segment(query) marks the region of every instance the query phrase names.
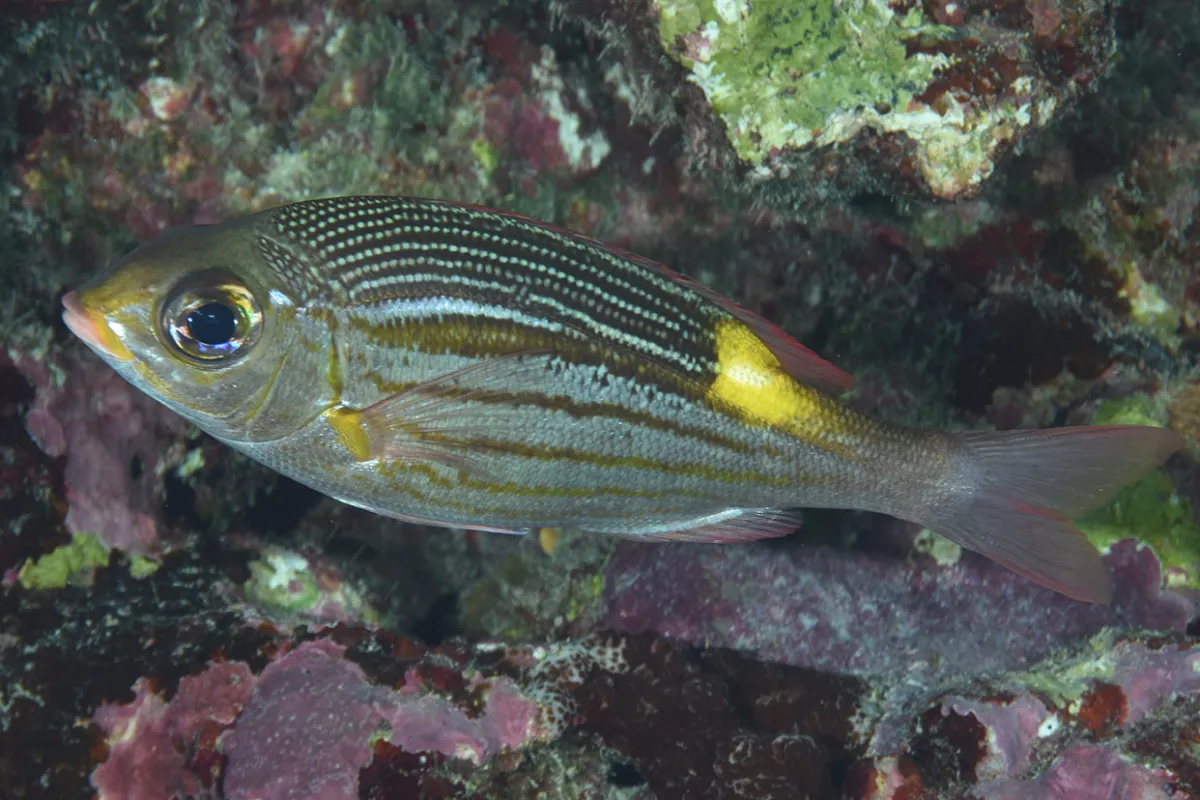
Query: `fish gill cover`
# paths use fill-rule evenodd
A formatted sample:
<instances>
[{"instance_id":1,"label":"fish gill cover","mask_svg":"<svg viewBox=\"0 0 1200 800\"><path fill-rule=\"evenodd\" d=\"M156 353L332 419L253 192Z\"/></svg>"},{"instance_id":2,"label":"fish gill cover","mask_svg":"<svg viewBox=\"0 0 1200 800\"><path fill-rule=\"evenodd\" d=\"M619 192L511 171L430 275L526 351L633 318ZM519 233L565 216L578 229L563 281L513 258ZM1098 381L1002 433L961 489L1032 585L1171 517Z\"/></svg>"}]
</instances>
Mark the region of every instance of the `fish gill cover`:
<instances>
[{"instance_id":1,"label":"fish gill cover","mask_svg":"<svg viewBox=\"0 0 1200 800\"><path fill-rule=\"evenodd\" d=\"M505 4L380 0L99 3L14 3L0 11L0 204L0 676L0 786L13 798L537 798L1175 798L1200 796L1200 570L1197 520L1200 117L1200 8L1186 0L851 0L822 3L551 0ZM866 514L811 511L795 536L746 546L655 545L555 530L521 538L402 524L328 501L218 444L119 379L60 326L58 298L114 259L173 225L206 224L305 198L355 194L425 196L502 208L567 227L664 262L737 300L857 377L854 406L893 422L943 429L1010 429L1098 423L1168 425L1187 439L1186 451L1080 522L1115 580L1110 607L1074 603L911 525Z\"/></svg>"}]
</instances>

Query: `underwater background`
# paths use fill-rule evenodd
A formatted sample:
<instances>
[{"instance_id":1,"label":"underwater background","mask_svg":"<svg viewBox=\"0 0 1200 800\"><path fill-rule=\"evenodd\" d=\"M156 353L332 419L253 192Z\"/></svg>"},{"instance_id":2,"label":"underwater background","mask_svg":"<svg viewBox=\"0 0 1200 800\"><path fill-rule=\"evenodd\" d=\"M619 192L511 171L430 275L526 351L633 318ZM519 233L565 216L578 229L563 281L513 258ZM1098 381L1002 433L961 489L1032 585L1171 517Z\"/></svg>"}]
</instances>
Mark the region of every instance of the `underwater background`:
<instances>
[{"instance_id":1,"label":"underwater background","mask_svg":"<svg viewBox=\"0 0 1200 800\"><path fill-rule=\"evenodd\" d=\"M1200 367L1200 4L1187 0L554 0L541 2L13 0L0 3L0 713L0 797L253 800L458 798L1055 799L1200 797ZM425 196L500 208L561 225L665 263L757 311L859 379L851 404L888 421L950 430L1125 423L1171 426L1188 448L1080 522L1115 577L1111 608L1070 601L916 526L867 513L812 511L794 536L745 546L660 545L557 530L519 537L400 524L326 499L220 445L131 387L74 339L59 320L61 296L119 256L171 226L208 223L298 200L351 193Z\"/></svg>"}]
</instances>

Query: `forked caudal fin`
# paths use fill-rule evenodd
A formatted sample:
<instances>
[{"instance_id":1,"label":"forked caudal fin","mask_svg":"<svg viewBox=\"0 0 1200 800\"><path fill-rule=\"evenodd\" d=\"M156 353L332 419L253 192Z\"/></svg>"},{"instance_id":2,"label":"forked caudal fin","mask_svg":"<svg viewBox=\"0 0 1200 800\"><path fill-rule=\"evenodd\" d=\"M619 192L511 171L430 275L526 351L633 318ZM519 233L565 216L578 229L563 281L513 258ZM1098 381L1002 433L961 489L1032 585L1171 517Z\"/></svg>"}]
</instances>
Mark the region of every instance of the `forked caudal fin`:
<instances>
[{"instance_id":1,"label":"forked caudal fin","mask_svg":"<svg viewBox=\"0 0 1200 800\"><path fill-rule=\"evenodd\" d=\"M1107 501L1115 492L1151 468L1159 466L1182 445L1181 437L1167 429L1137 426L1097 426L1028 431L959 434L958 439L967 460L970 479L965 498L924 524L963 546L979 552L1030 579L1076 599L1108 604L1112 593L1110 577L1097 551L1071 520Z\"/></svg>"}]
</instances>

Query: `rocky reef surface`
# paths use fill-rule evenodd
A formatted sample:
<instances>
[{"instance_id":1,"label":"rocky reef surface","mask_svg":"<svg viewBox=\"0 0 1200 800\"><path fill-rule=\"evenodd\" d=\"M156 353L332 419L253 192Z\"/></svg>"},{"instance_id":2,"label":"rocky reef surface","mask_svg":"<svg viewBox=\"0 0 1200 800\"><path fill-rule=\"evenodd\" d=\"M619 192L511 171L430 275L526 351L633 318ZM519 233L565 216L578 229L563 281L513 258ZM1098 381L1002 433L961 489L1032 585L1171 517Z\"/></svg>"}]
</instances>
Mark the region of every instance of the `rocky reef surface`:
<instances>
[{"instance_id":1,"label":"rocky reef surface","mask_svg":"<svg viewBox=\"0 0 1200 800\"><path fill-rule=\"evenodd\" d=\"M1189 0L561 0L496 2L389 0L28 3L0 8L0 684L0 783L5 797L245 800L463 798L1025 799L1200 798L1200 328L1200 7ZM420 195L499 207L563 225L659 260L736 298L859 378L853 405L894 422L957 430L1129 422L1173 427L1189 447L1079 523L1115 576L1114 604L1090 607L1051 593L929 532L873 514L813 511L793 537L739 546L643 544L555 530L524 538L398 524L316 495L211 440L126 384L70 336L57 317L60 295L116 257L170 226L206 223L302 198L358 193Z\"/></svg>"}]
</instances>

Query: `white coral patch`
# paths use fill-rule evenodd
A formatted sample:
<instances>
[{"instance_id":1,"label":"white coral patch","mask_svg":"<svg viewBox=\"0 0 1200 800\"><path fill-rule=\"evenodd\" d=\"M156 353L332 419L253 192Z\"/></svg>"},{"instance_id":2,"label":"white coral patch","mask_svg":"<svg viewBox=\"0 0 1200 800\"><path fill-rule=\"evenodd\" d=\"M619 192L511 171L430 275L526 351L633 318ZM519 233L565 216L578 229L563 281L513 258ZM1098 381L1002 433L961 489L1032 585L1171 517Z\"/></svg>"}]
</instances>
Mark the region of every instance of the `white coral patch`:
<instances>
[{"instance_id":1,"label":"white coral patch","mask_svg":"<svg viewBox=\"0 0 1200 800\"><path fill-rule=\"evenodd\" d=\"M750 12L750 4L744 0L714 0L714 8L717 14L725 23L730 24L741 21Z\"/></svg>"},{"instance_id":2,"label":"white coral patch","mask_svg":"<svg viewBox=\"0 0 1200 800\"><path fill-rule=\"evenodd\" d=\"M594 170L611 151L611 147L603 132L598 130L586 135L581 134L582 124L578 114L569 109L562 98L567 89L559 70L553 50L544 46L541 60L533 65L532 72L533 83L540 89L539 99L546 114L558 123L558 141L572 168L583 171ZM578 91L575 98L580 107L589 108L590 104L584 92Z\"/></svg>"}]
</instances>

